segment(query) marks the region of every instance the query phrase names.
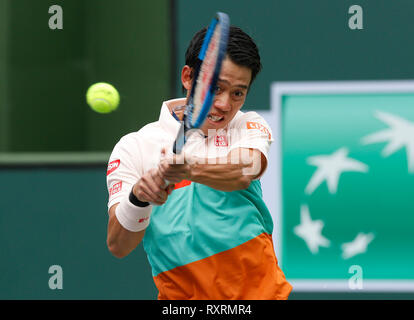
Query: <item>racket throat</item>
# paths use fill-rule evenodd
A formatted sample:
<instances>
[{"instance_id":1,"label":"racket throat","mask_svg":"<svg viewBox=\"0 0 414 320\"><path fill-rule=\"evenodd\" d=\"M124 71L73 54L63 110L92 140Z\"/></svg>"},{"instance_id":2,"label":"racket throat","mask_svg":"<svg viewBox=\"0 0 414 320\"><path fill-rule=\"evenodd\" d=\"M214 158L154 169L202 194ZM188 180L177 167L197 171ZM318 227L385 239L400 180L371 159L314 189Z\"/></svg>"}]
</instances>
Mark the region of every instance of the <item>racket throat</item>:
<instances>
[{"instance_id":1,"label":"racket throat","mask_svg":"<svg viewBox=\"0 0 414 320\"><path fill-rule=\"evenodd\" d=\"M173 147L173 153L176 154L180 154L184 146L186 141L184 140L186 139L185 134L185 127L184 123L185 119L185 115L184 114L184 118L181 122L180 120L180 125L179 130L176 137Z\"/></svg>"}]
</instances>

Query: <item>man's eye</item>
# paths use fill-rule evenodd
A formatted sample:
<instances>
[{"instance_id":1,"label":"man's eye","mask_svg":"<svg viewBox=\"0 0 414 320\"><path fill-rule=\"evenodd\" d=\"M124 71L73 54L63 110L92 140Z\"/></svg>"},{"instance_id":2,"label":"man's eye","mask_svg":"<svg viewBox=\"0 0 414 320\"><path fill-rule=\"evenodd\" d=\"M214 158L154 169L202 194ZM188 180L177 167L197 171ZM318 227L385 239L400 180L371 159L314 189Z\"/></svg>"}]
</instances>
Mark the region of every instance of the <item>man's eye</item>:
<instances>
[{"instance_id":1,"label":"man's eye","mask_svg":"<svg viewBox=\"0 0 414 320\"><path fill-rule=\"evenodd\" d=\"M240 91L236 91L235 93L234 91L234 95L237 97L243 97L244 93L245 92Z\"/></svg>"}]
</instances>

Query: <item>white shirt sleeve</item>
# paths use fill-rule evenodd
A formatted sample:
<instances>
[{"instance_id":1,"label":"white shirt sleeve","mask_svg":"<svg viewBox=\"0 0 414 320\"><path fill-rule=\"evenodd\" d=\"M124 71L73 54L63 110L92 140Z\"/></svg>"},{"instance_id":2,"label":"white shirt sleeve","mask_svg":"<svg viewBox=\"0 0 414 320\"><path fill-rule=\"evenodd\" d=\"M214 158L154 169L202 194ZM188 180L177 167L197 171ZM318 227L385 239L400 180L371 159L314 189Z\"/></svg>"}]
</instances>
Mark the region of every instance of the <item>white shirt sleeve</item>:
<instances>
[{"instance_id":1,"label":"white shirt sleeve","mask_svg":"<svg viewBox=\"0 0 414 320\"><path fill-rule=\"evenodd\" d=\"M235 119L230 129L231 142L229 150L230 151L237 148L247 148L258 149L266 158L268 161L268 155L271 143L273 142L273 135L270 127L264 119L257 112L247 112Z\"/></svg>"},{"instance_id":2,"label":"white shirt sleeve","mask_svg":"<svg viewBox=\"0 0 414 320\"><path fill-rule=\"evenodd\" d=\"M139 180L142 175L139 165L142 161L138 143L138 139L134 138L134 133L124 136L115 146L108 161L107 178L107 186L109 195L108 204L108 211L115 204L120 202L123 197L129 194L134 184Z\"/></svg>"}]
</instances>

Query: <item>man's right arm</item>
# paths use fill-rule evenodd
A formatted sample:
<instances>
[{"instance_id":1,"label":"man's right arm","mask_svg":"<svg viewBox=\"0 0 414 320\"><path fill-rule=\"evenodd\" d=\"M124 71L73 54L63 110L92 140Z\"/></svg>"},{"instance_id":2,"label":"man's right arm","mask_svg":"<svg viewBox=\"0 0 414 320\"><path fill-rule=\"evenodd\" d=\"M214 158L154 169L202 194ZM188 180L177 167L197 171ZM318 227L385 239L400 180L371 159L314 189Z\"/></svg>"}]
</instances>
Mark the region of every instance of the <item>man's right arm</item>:
<instances>
[{"instance_id":1,"label":"man's right arm","mask_svg":"<svg viewBox=\"0 0 414 320\"><path fill-rule=\"evenodd\" d=\"M141 231L135 232L130 231L124 228L119 222L115 214L115 211L119 203L115 203L110 209L109 212L109 216L107 234L107 244L108 248L113 255L118 258L122 258L126 256L137 247L142 240L145 234L145 229Z\"/></svg>"},{"instance_id":2,"label":"man's right arm","mask_svg":"<svg viewBox=\"0 0 414 320\"><path fill-rule=\"evenodd\" d=\"M117 216L116 211L120 203L118 202L111 206L109 212L109 216L107 234L107 244L108 248L113 255L119 258L122 258L126 256L137 247L142 240L145 234L145 229L138 231L133 231L129 230L122 225ZM174 185L170 185L165 189L165 181L161 176L157 169L151 169L146 174L141 177L137 183L133 186L132 191L135 197L142 203L147 202L151 203L155 205L160 205L164 204L174 188ZM126 200L129 201L128 199L122 199L121 202Z\"/></svg>"}]
</instances>

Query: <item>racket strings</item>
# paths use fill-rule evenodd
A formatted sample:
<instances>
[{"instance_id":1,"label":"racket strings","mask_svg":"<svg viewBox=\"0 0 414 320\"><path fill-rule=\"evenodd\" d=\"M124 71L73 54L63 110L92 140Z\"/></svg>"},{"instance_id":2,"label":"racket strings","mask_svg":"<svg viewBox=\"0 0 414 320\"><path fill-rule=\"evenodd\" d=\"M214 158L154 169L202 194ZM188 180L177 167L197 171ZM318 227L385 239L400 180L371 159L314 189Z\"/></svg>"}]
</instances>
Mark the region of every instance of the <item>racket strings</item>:
<instances>
[{"instance_id":1,"label":"racket strings","mask_svg":"<svg viewBox=\"0 0 414 320\"><path fill-rule=\"evenodd\" d=\"M216 63L218 56L220 36L220 27L221 26L217 25L210 42L203 61L202 62L198 76L196 80L196 86L194 94L193 106L192 119L190 119L193 124L195 121L198 117L201 110L210 86L214 73ZM211 88L214 90L216 88Z\"/></svg>"}]
</instances>

